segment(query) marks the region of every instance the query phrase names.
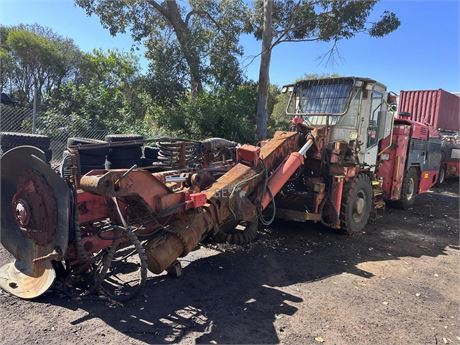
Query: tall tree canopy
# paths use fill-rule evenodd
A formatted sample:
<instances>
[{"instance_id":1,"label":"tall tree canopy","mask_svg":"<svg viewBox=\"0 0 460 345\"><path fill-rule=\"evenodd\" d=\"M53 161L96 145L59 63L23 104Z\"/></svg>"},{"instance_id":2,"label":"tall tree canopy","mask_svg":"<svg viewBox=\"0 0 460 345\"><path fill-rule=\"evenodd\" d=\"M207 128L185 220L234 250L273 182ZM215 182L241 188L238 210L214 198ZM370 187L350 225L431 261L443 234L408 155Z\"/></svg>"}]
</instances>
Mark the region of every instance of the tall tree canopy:
<instances>
[{"instance_id":1,"label":"tall tree canopy","mask_svg":"<svg viewBox=\"0 0 460 345\"><path fill-rule=\"evenodd\" d=\"M366 33L373 37L383 37L399 27L400 22L396 15L389 11L384 11L378 20L371 23L367 21L371 12L378 0L356 1L358 0L256 0L254 8L253 31L256 37L262 41L257 117L257 135L260 140L267 136L267 123L268 119L266 107L269 82L269 69L272 49L283 42L295 42L318 41L332 42L331 53L335 50L337 42L342 39L349 39L360 33Z\"/></svg>"},{"instance_id":2,"label":"tall tree canopy","mask_svg":"<svg viewBox=\"0 0 460 345\"><path fill-rule=\"evenodd\" d=\"M144 80L139 71L138 60L131 54L114 51L104 52L100 50L94 50L93 52L84 54L82 63L79 72L79 77L75 80L66 82L59 88L48 94L45 100L45 111L41 114L42 130L50 136L65 136L102 137L110 131L117 132L143 131L147 127L142 124L152 102L146 93Z\"/></svg>"},{"instance_id":3,"label":"tall tree canopy","mask_svg":"<svg viewBox=\"0 0 460 345\"><path fill-rule=\"evenodd\" d=\"M27 26L22 25L15 27L0 27L0 56L2 61L0 74L1 90L13 94L19 103L26 104L31 103L36 89L39 100L42 99L43 94L57 88L65 81L75 77L82 55L80 51L71 40L60 36L48 29L38 25Z\"/></svg>"},{"instance_id":4,"label":"tall tree canopy","mask_svg":"<svg viewBox=\"0 0 460 345\"><path fill-rule=\"evenodd\" d=\"M184 3L180 3L175 0L130 0L75 0L76 4L85 9L88 14L94 14L98 15L103 25L108 28L113 35L129 29L133 38L139 42L143 41L148 49L147 57L151 59L151 73L155 79L164 78L166 83L175 86L174 90L180 89L186 81L191 90L192 96L197 96L206 84L231 87L240 83L241 75L237 57L243 53L239 43L239 35L247 28L248 12L244 0L190 0Z\"/></svg>"}]
</instances>

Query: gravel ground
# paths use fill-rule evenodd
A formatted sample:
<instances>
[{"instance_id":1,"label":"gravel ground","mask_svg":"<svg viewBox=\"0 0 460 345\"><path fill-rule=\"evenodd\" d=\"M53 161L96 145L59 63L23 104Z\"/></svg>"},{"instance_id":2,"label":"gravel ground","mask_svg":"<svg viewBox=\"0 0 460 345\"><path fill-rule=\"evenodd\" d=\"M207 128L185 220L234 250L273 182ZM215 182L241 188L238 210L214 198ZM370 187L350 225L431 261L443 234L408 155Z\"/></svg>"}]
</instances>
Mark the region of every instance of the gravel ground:
<instances>
[{"instance_id":1,"label":"gravel ground","mask_svg":"<svg viewBox=\"0 0 460 345\"><path fill-rule=\"evenodd\" d=\"M265 231L256 243L243 247L207 245L183 258L184 275L176 280L163 275L149 277L145 295L126 305L114 305L100 300L72 300L51 291L35 301L23 301L0 292L0 344L90 344L193 343L372 344L460 344L459 243L459 184L456 180L417 198L415 208L405 211L388 208L384 217L369 225L361 236L347 237L318 225L280 222ZM0 247L0 265L10 260L5 250Z\"/></svg>"}]
</instances>

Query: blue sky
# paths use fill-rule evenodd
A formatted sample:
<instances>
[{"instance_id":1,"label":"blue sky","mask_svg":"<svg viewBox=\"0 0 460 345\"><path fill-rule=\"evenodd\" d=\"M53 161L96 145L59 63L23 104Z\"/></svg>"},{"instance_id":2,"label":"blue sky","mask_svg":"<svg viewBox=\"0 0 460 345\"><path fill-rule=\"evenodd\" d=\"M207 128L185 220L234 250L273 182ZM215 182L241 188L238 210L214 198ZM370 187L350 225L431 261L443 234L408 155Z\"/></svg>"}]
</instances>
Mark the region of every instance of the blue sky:
<instances>
[{"instance_id":1,"label":"blue sky","mask_svg":"<svg viewBox=\"0 0 460 345\"><path fill-rule=\"evenodd\" d=\"M280 85L289 83L307 73L325 74L330 73L371 77L385 84L393 91L419 89L435 89L442 88L449 91L460 91L460 28L459 24L460 10L460 0L447 1L383 1L377 4L370 20L374 19L386 9L394 11L403 23L397 31L383 38L377 39L362 35L339 43L341 60L327 66L320 63L319 59L329 48L328 43L285 43L275 48L273 52L270 73L271 82ZM108 31L102 27L97 17L89 17L70 0L0 0L0 23L4 25L27 24L37 23L49 27L59 34L72 38L82 50L89 51L94 48L127 50L131 49L133 43L129 35L111 36ZM260 43L250 36L240 38L247 57L260 53ZM257 80L259 59L245 68L248 78ZM147 62L141 57L141 64L146 68ZM142 56L142 49L136 53Z\"/></svg>"}]
</instances>

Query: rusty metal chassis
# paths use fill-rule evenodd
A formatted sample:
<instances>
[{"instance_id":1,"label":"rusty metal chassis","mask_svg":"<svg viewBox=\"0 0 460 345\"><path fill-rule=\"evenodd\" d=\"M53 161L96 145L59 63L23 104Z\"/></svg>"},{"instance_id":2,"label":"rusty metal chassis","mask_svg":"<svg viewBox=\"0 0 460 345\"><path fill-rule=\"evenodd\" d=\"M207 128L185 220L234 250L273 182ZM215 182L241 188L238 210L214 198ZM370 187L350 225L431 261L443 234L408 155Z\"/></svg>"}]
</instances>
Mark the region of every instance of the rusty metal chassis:
<instances>
[{"instance_id":1,"label":"rusty metal chassis","mask_svg":"<svg viewBox=\"0 0 460 345\"><path fill-rule=\"evenodd\" d=\"M261 148L245 145L237 152L237 162L194 171L187 170L152 173L144 169L124 170L95 170L81 177L78 190L78 222L84 230L84 246L91 252L111 245L110 242L95 235L94 225L105 219L115 224L128 223L137 229L137 236L146 239L145 246L150 271L160 273L172 265L178 257L186 255L208 234L218 232L220 227L231 219L236 221L256 219L262 207L264 179L272 177L278 168L310 138L314 140L314 144L308 152L308 156L294 182L286 184L277 197L277 217L300 221L325 221L333 228L340 228L340 211L344 184L354 178L361 170L347 144L339 142L331 143L327 142L329 128L310 128L296 122L294 132L277 132L273 138L264 142ZM167 183L167 177L174 175L187 176L185 184ZM225 174L215 180L212 169Z\"/></svg>"},{"instance_id":2,"label":"rusty metal chassis","mask_svg":"<svg viewBox=\"0 0 460 345\"><path fill-rule=\"evenodd\" d=\"M340 229L340 217L342 198L345 184L349 182L362 171L348 143L340 142L328 142L330 127L308 127L294 117L293 126L297 132L302 133L304 137L310 136L314 138L314 144L308 154L301 172L297 177L297 181L287 185L276 198L277 204L277 217L286 220L322 222L332 228ZM370 174L366 169L365 173Z\"/></svg>"},{"instance_id":3,"label":"rusty metal chassis","mask_svg":"<svg viewBox=\"0 0 460 345\"><path fill-rule=\"evenodd\" d=\"M261 187L268 174L273 171L284 161L289 154L298 150L300 135L295 132L277 132L275 136L260 149L246 145L240 151L241 163L223 164L196 171L171 171L159 173L152 173L144 169L122 170L95 170L85 175L78 181L77 198L77 216L82 235L83 248L90 254L107 247L111 245L111 240L101 239L97 232L98 224L109 222L119 225L127 222L136 229L139 237L147 239L145 246L147 252L149 268L153 273L160 273L174 263L177 257L185 255L197 245L206 234L218 231L221 226L232 217L238 220L254 220L260 210L260 201L263 196ZM168 175L188 175L186 187L182 184L166 183ZM224 175L215 180L216 171L220 173L227 171ZM75 256L76 250L69 250L70 256Z\"/></svg>"},{"instance_id":4,"label":"rusty metal chassis","mask_svg":"<svg viewBox=\"0 0 460 345\"><path fill-rule=\"evenodd\" d=\"M76 212L77 222L81 232L81 241L80 245L87 254L82 257L78 256L77 243L71 243L66 254L66 260L73 266L86 266L84 259L88 260L94 254L112 245L114 237L110 229L103 232L102 237L100 229L109 224L120 225L127 221L129 225L137 229L138 237L147 238L166 226L170 218L174 215L178 215L190 209L203 206L206 199L205 194L200 192L202 188L215 181L215 177L223 174L233 166L234 162L211 163L207 168L197 169L183 169L152 173L145 169L135 169L126 174L127 169L109 170L94 170L78 179L76 183ZM166 182L170 176L178 176L181 182Z\"/></svg>"}]
</instances>

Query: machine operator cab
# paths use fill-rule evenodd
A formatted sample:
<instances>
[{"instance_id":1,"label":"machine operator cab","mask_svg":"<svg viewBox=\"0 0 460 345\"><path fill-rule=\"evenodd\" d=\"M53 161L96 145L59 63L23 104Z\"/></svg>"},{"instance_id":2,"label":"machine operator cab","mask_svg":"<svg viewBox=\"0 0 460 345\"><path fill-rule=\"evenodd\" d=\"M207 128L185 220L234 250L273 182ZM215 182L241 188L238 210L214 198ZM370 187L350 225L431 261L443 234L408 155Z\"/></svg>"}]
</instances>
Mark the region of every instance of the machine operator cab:
<instances>
[{"instance_id":1,"label":"machine operator cab","mask_svg":"<svg viewBox=\"0 0 460 345\"><path fill-rule=\"evenodd\" d=\"M386 86L370 78L346 77L331 78L303 80L291 85L284 86L281 92L289 92L290 96L286 110L287 114L303 118L305 126L316 127L330 126L329 142L341 141L347 143L358 151L358 158L360 163L375 168L378 154L380 140L390 135L393 122L393 112L388 110Z\"/></svg>"}]
</instances>

